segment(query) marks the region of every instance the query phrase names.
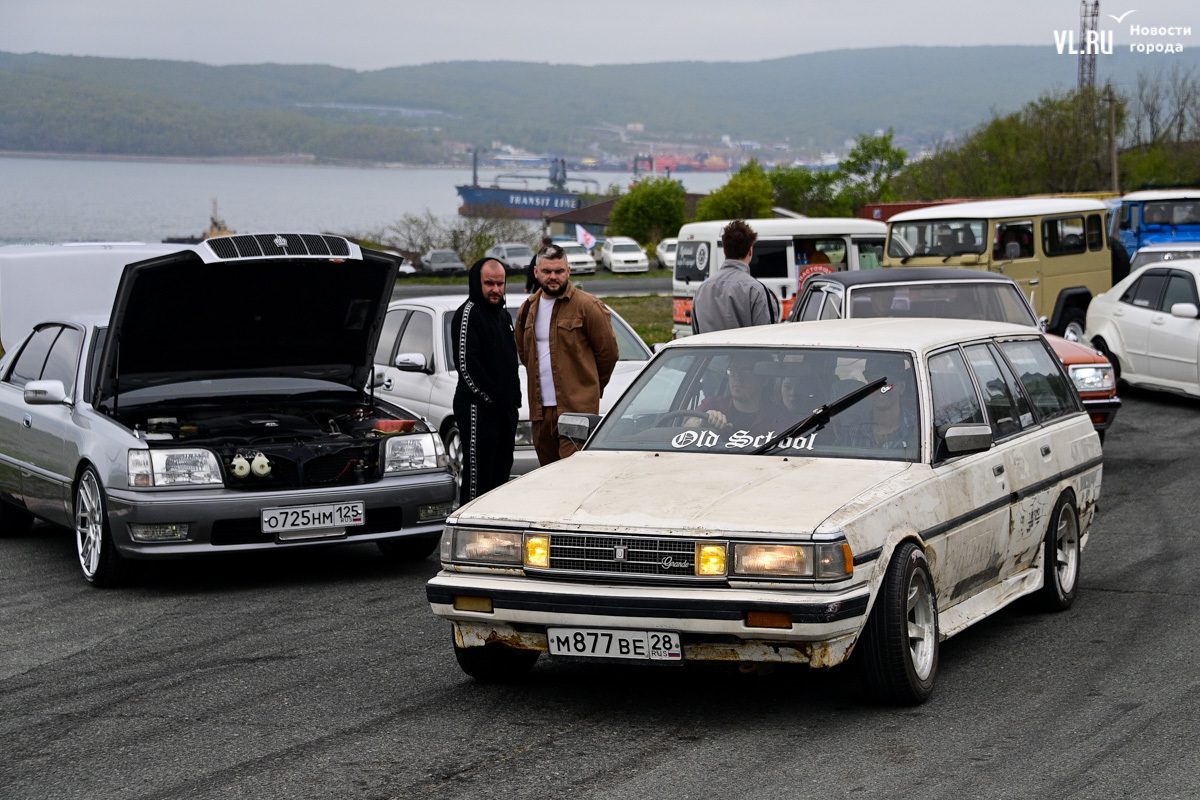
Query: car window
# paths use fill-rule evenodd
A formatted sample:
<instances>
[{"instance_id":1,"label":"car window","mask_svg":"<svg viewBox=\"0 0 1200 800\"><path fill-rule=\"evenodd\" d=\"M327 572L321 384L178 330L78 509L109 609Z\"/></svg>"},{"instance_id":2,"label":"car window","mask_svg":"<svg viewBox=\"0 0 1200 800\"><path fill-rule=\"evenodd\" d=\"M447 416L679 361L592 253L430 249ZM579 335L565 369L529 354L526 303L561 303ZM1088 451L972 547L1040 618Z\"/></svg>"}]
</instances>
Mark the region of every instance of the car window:
<instances>
[{"instance_id":1,"label":"car window","mask_svg":"<svg viewBox=\"0 0 1200 800\"><path fill-rule=\"evenodd\" d=\"M1143 308L1157 309L1160 296L1167 280L1168 272L1160 270L1152 270L1145 273L1127 289L1120 299L1121 302Z\"/></svg>"},{"instance_id":2,"label":"car window","mask_svg":"<svg viewBox=\"0 0 1200 800\"><path fill-rule=\"evenodd\" d=\"M1044 422L1079 410L1077 396L1062 370L1061 364L1041 339L1002 342L999 346L1022 384L1039 418Z\"/></svg>"},{"instance_id":3,"label":"car window","mask_svg":"<svg viewBox=\"0 0 1200 800\"><path fill-rule=\"evenodd\" d=\"M755 243L752 250L752 257L749 267L751 276L759 279L766 278L788 278L787 242L760 241Z\"/></svg>"},{"instance_id":4,"label":"car window","mask_svg":"<svg viewBox=\"0 0 1200 800\"><path fill-rule=\"evenodd\" d=\"M1019 221L1017 222L1003 222L997 224L992 257L996 260L1002 260L1032 258L1034 254L1033 241L1033 221ZM1009 255L1009 244L1016 244L1013 249L1014 256Z\"/></svg>"},{"instance_id":5,"label":"car window","mask_svg":"<svg viewBox=\"0 0 1200 800\"><path fill-rule=\"evenodd\" d=\"M1087 246L1090 251L1097 251L1103 248L1103 222L1099 214L1092 214L1087 217Z\"/></svg>"},{"instance_id":6,"label":"car window","mask_svg":"<svg viewBox=\"0 0 1200 800\"><path fill-rule=\"evenodd\" d=\"M60 326L50 325L42 328L33 334L24 347L14 364L9 376L9 381L16 386L22 388L30 381L35 381L40 379L49 352L54 342L61 330Z\"/></svg>"},{"instance_id":7,"label":"car window","mask_svg":"<svg viewBox=\"0 0 1200 800\"><path fill-rule=\"evenodd\" d=\"M64 327L51 348L41 375L41 380L58 380L62 382L68 397L73 396L82 339L82 333L73 328Z\"/></svg>"},{"instance_id":8,"label":"car window","mask_svg":"<svg viewBox=\"0 0 1200 800\"><path fill-rule=\"evenodd\" d=\"M392 366L392 357L397 336L410 311L402 309L398 309L387 312L382 332L375 352L374 363L379 365Z\"/></svg>"},{"instance_id":9,"label":"car window","mask_svg":"<svg viewBox=\"0 0 1200 800\"><path fill-rule=\"evenodd\" d=\"M1177 272L1172 272L1169 277L1160 307L1164 311L1169 313L1173 305L1179 303L1190 303L1199 305L1194 281L1191 276Z\"/></svg>"},{"instance_id":10,"label":"car window","mask_svg":"<svg viewBox=\"0 0 1200 800\"><path fill-rule=\"evenodd\" d=\"M1086 251L1087 246L1084 237L1084 221L1082 216L1049 219L1043 220L1042 227L1043 251L1048 256L1058 256L1082 253Z\"/></svg>"},{"instance_id":11,"label":"car window","mask_svg":"<svg viewBox=\"0 0 1200 800\"><path fill-rule=\"evenodd\" d=\"M630 327L623 321L614 316L610 318L612 327L618 346L618 361L646 361L649 357L644 346Z\"/></svg>"},{"instance_id":12,"label":"car window","mask_svg":"<svg viewBox=\"0 0 1200 800\"><path fill-rule=\"evenodd\" d=\"M665 350L647 367L607 415L588 446L595 449L724 454L751 454L779 433L810 416L814 408L848 396L875 378L887 378L883 388L862 396L821 425L784 440L770 454L916 461L920 456L920 416L911 358L907 353L871 350L759 347L752 348L692 347Z\"/></svg>"},{"instance_id":13,"label":"car window","mask_svg":"<svg viewBox=\"0 0 1200 800\"><path fill-rule=\"evenodd\" d=\"M806 294L803 300L793 311L792 320L805 321L817 320L821 309L822 303L826 296L826 292L821 289L814 289Z\"/></svg>"},{"instance_id":14,"label":"car window","mask_svg":"<svg viewBox=\"0 0 1200 800\"><path fill-rule=\"evenodd\" d=\"M982 390L989 423L995 440L1000 440L1018 432L1033 423L1033 417L1030 412L1028 402L1018 386L1003 369L989 345L972 345L964 349L971 367Z\"/></svg>"},{"instance_id":15,"label":"car window","mask_svg":"<svg viewBox=\"0 0 1200 800\"><path fill-rule=\"evenodd\" d=\"M820 319L836 319L841 317L841 295L829 291L826 295L826 301L822 307L820 315Z\"/></svg>"},{"instance_id":16,"label":"car window","mask_svg":"<svg viewBox=\"0 0 1200 800\"><path fill-rule=\"evenodd\" d=\"M936 283L914 283L907 286L861 286L853 289L850 316L856 318L891 317L924 317L958 319L975 319L1003 322L1037 328L1037 321L1017 286L1011 283L956 282Z\"/></svg>"},{"instance_id":17,"label":"car window","mask_svg":"<svg viewBox=\"0 0 1200 800\"><path fill-rule=\"evenodd\" d=\"M618 244L613 247L613 252L626 253L641 253L641 247L636 244Z\"/></svg>"},{"instance_id":18,"label":"car window","mask_svg":"<svg viewBox=\"0 0 1200 800\"><path fill-rule=\"evenodd\" d=\"M936 219L893 224L889 235L888 256L901 259L906 256L947 256L971 253L982 254L986 249L986 222L982 220L954 219Z\"/></svg>"},{"instance_id":19,"label":"car window","mask_svg":"<svg viewBox=\"0 0 1200 800\"><path fill-rule=\"evenodd\" d=\"M955 349L932 355L928 361L929 366L934 428L940 438L946 426L964 424L983 424L985 420L981 404L961 352Z\"/></svg>"},{"instance_id":20,"label":"car window","mask_svg":"<svg viewBox=\"0 0 1200 800\"><path fill-rule=\"evenodd\" d=\"M396 353L416 353L424 355L428 366L433 367L433 329L432 318L429 314L422 311L413 311L403 332Z\"/></svg>"}]
</instances>

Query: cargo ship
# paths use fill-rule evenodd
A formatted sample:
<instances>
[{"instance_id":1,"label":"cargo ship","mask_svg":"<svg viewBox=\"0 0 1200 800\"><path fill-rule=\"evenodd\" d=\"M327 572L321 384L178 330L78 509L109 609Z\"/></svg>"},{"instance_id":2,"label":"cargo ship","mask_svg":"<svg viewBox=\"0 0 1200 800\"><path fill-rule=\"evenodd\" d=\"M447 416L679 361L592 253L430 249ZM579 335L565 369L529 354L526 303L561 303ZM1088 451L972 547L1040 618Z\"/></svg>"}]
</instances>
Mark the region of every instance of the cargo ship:
<instances>
[{"instance_id":1,"label":"cargo ship","mask_svg":"<svg viewBox=\"0 0 1200 800\"><path fill-rule=\"evenodd\" d=\"M529 219L540 219L544 216L574 209L579 207L581 192L567 188L569 182L591 184L597 194L600 189L599 181L567 177L565 161L557 158L551 162L547 189L529 188L530 181L547 181L544 176L518 173L496 175L492 186L480 186L478 180L477 160L473 159L473 184L456 186L456 190L463 201L458 213L463 216L487 216L504 215Z\"/></svg>"}]
</instances>

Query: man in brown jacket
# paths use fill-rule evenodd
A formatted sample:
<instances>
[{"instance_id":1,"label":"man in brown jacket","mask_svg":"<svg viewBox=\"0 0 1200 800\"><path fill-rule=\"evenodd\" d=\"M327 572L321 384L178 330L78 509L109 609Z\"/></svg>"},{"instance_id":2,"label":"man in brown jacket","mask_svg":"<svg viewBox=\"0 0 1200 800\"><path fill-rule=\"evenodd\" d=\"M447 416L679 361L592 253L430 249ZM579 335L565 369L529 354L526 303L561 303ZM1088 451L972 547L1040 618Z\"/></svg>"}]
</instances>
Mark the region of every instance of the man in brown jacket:
<instances>
[{"instance_id":1,"label":"man in brown jacket","mask_svg":"<svg viewBox=\"0 0 1200 800\"><path fill-rule=\"evenodd\" d=\"M518 351L527 372L528 398L535 450L542 466L566 457L575 451L575 445L558 435L559 414L571 412L598 414L601 394L608 382L618 358L618 347L607 307L596 297L578 288L569 281L569 265L562 247L551 244L540 250L535 273L541 288L522 305L517 317L516 334Z\"/></svg>"}]
</instances>

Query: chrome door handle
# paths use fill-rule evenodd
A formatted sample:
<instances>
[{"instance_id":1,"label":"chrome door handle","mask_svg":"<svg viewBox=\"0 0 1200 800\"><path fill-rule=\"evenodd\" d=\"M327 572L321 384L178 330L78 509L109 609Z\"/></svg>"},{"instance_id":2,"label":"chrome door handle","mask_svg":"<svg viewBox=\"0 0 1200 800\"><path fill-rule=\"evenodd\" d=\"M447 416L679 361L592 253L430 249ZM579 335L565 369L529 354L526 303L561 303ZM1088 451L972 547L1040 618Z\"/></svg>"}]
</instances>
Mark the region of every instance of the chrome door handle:
<instances>
[{"instance_id":1,"label":"chrome door handle","mask_svg":"<svg viewBox=\"0 0 1200 800\"><path fill-rule=\"evenodd\" d=\"M993 475L999 477L1004 473L1005 469L1003 465L995 465L993 468Z\"/></svg>"},{"instance_id":2,"label":"chrome door handle","mask_svg":"<svg viewBox=\"0 0 1200 800\"><path fill-rule=\"evenodd\" d=\"M1039 279L1032 279L1028 281L1028 282L1030 286L1036 285L1039 283Z\"/></svg>"},{"instance_id":3,"label":"chrome door handle","mask_svg":"<svg viewBox=\"0 0 1200 800\"><path fill-rule=\"evenodd\" d=\"M23 415L22 423L25 428L32 428L32 417L28 412Z\"/></svg>"}]
</instances>

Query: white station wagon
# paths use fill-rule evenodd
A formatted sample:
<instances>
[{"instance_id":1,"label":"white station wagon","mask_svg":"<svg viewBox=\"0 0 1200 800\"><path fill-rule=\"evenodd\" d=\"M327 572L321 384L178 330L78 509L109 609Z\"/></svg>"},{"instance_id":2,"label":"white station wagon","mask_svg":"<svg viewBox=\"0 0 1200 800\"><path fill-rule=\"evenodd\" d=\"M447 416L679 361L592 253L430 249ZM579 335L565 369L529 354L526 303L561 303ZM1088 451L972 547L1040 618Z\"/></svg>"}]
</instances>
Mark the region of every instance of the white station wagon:
<instances>
[{"instance_id":1,"label":"white station wagon","mask_svg":"<svg viewBox=\"0 0 1200 800\"><path fill-rule=\"evenodd\" d=\"M937 675L939 643L1022 596L1038 593L1049 610L1069 608L1078 590L1080 556L1101 489L1101 444L1063 367L1041 334L1027 327L980 321L849 319L718 332L671 343L656 356L602 421L588 415L562 415L560 429L588 442L582 451L463 505L448 521L441 545L442 570L426 586L433 612L453 623L454 651L464 672L483 680L506 679L530 669L543 651L555 658L657 663L697 661L788 662L823 667L856 660L869 694L882 702L917 703L930 696Z\"/></svg>"}]
</instances>

